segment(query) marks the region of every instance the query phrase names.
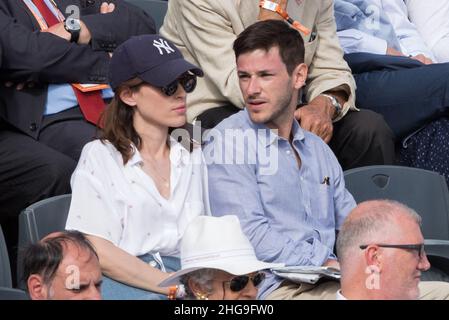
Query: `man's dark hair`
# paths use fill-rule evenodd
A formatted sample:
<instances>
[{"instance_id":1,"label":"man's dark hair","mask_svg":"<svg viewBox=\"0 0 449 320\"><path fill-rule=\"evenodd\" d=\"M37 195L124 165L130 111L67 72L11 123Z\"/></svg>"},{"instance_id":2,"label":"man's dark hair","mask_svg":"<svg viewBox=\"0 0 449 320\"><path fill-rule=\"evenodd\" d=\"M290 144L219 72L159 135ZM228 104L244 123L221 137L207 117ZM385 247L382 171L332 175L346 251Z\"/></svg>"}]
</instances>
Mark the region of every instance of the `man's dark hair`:
<instances>
[{"instance_id":1,"label":"man's dark hair","mask_svg":"<svg viewBox=\"0 0 449 320\"><path fill-rule=\"evenodd\" d=\"M268 52L272 47L278 47L281 58L287 68L289 75L291 75L294 69L300 64L304 62L304 57L305 53L304 44L302 37L298 31L288 26L284 21L276 20L267 20L263 21L260 21L250 26L241 33L234 42L233 48L237 59L240 55L260 49L262 49Z\"/></svg>"},{"instance_id":2,"label":"man's dark hair","mask_svg":"<svg viewBox=\"0 0 449 320\"><path fill-rule=\"evenodd\" d=\"M72 230L60 232L59 234L30 245L24 250L23 257L23 279L25 283L32 274L38 274L42 276L44 283L50 284L53 279L54 278L59 267L64 258L64 252L66 249L67 245L71 244L81 249L89 251L91 255L98 259L98 256L93 246L90 242L81 232Z\"/></svg>"}]
</instances>

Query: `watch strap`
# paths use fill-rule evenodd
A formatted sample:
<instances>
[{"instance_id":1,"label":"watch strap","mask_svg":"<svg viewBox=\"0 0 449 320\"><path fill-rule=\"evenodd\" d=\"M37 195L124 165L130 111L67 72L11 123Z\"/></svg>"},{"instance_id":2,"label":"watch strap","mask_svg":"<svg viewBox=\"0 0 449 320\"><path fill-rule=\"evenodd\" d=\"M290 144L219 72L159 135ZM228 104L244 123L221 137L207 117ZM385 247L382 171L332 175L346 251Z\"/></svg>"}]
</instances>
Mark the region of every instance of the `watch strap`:
<instances>
[{"instance_id":1,"label":"watch strap","mask_svg":"<svg viewBox=\"0 0 449 320\"><path fill-rule=\"evenodd\" d=\"M66 31L70 33L71 36L70 41L70 42L75 43L77 43L79 39L81 30L80 22L78 22L80 27L77 29L72 29L67 27L67 23L69 20L70 19L66 19L64 22L64 27Z\"/></svg>"},{"instance_id":2,"label":"watch strap","mask_svg":"<svg viewBox=\"0 0 449 320\"><path fill-rule=\"evenodd\" d=\"M339 117L342 113L343 109L341 105L335 97L329 94L327 94L323 93L319 95L326 97L330 100L332 105L334 106L335 110L335 114L332 120L333 120Z\"/></svg>"}]
</instances>

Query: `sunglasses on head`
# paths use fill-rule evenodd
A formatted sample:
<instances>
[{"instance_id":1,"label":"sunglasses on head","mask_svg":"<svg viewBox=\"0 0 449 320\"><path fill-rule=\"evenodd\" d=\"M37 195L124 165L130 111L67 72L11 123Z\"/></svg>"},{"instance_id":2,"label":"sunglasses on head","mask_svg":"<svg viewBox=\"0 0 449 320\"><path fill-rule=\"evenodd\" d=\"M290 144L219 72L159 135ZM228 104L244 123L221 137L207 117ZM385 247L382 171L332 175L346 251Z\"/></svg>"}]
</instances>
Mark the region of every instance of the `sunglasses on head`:
<instances>
[{"instance_id":1,"label":"sunglasses on head","mask_svg":"<svg viewBox=\"0 0 449 320\"><path fill-rule=\"evenodd\" d=\"M242 290L246 287L250 280L251 280L254 286L254 287L258 287L263 281L265 278L265 273L261 272L258 272L250 276L247 275L237 276L233 278L229 281L225 281L224 283L229 283L230 289L234 292L238 292Z\"/></svg>"},{"instance_id":2,"label":"sunglasses on head","mask_svg":"<svg viewBox=\"0 0 449 320\"><path fill-rule=\"evenodd\" d=\"M178 88L178 86L180 83L186 93L190 93L191 92L195 89L197 82L196 76L187 72L186 72L174 81L169 84L168 85L161 88L162 92L167 96L171 96L175 94Z\"/></svg>"}]
</instances>

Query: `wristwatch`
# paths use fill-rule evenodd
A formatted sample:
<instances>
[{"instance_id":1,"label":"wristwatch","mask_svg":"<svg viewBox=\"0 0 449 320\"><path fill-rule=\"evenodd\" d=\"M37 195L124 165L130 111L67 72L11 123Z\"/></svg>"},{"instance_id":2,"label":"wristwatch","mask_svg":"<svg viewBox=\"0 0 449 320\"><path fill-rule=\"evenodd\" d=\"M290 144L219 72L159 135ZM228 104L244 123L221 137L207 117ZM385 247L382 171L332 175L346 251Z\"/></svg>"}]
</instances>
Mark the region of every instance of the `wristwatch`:
<instances>
[{"instance_id":1,"label":"wristwatch","mask_svg":"<svg viewBox=\"0 0 449 320\"><path fill-rule=\"evenodd\" d=\"M67 18L64 22L64 26L65 30L71 34L70 42L77 43L80 35L81 28L81 24L79 19L71 18Z\"/></svg>"},{"instance_id":2,"label":"wristwatch","mask_svg":"<svg viewBox=\"0 0 449 320\"><path fill-rule=\"evenodd\" d=\"M328 97L326 98L330 99L331 103L335 109L335 113L333 119L331 120L333 120L340 116L342 112L343 109L341 105L335 97L331 95L322 93L321 96Z\"/></svg>"}]
</instances>

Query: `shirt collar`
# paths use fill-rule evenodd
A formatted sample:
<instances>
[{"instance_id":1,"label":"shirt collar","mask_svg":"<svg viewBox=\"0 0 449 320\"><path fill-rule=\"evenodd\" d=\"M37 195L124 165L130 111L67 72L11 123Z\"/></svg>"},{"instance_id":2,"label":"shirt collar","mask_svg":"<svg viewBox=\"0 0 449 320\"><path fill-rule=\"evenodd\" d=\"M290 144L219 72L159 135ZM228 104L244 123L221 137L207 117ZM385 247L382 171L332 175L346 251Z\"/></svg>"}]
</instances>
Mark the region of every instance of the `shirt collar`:
<instances>
[{"instance_id":1,"label":"shirt collar","mask_svg":"<svg viewBox=\"0 0 449 320\"><path fill-rule=\"evenodd\" d=\"M138 149L133 144L131 145L132 151L133 156L129 159L126 165L127 166L131 166L129 167L142 163L143 161L143 160Z\"/></svg>"},{"instance_id":2,"label":"shirt collar","mask_svg":"<svg viewBox=\"0 0 449 320\"><path fill-rule=\"evenodd\" d=\"M336 300L338 300L342 301L343 300L347 300L347 298L342 295L341 290L338 290L336 294Z\"/></svg>"},{"instance_id":3,"label":"shirt collar","mask_svg":"<svg viewBox=\"0 0 449 320\"><path fill-rule=\"evenodd\" d=\"M189 163L190 156L190 152L187 150L178 142L170 136L170 160L172 164L176 167L181 167L179 166L185 165ZM134 145L132 145L133 155L126 165L131 166L140 165L143 161L139 151Z\"/></svg>"},{"instance_id":4,"label":"shirt collar","mask_svg":"<svg viewBox=\"0 0 449 320\"><path fill-rule=\"evenodd\" d=\"M172 164L176 167L184 166L185 165L189 163L190 159L190 153L185 147L170 136L170 160Z\"/></svg>"},{"instance_id":5,"label":"shirt collar","mask_svg":"<svg viewBox=\"0 0 449 320\"><path fill-rule=\"evenodd\" d=\"M254 129L255 130L265 130L269 136L267 138L265 147L268 147L280 139L284 139L280 137L279 137L276 132L269 128L264 124L256 123L251 120L248 112L246 108L245 111L245 118L250 127ZM300 141L305 139L304 131L303 130L300 126L297 120L295 119L292 126L293 142Z\"/></svg>"}]
</instances>

